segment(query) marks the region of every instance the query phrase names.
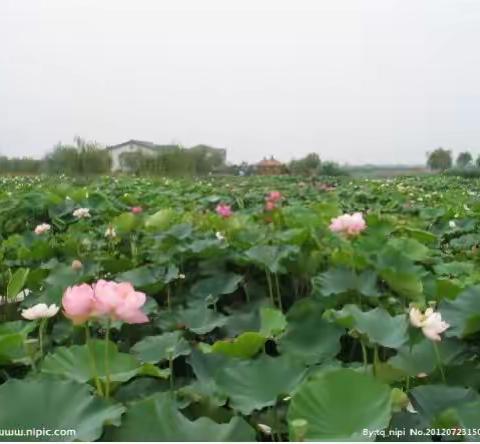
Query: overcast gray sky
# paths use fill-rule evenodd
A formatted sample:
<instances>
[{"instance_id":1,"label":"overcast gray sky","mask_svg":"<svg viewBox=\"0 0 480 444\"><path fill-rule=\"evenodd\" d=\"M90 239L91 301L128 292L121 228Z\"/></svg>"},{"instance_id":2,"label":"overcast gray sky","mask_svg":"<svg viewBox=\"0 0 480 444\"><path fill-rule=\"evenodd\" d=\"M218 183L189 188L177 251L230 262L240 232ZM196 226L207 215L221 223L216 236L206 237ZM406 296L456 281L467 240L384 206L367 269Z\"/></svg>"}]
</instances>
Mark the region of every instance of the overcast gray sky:
<instances>
[{"instance_id":1,"label":"overcast gray sky","mask_svg":"<svg viewBox=\"0 0 480 444\"><path fill-rule=\"evenodd\" d=\"M439 146L480 154L480 0L43 0L0 0L0 152L4 154L41 156L58 141L70 142L76 134L108 145L134 138L161 143L176 141L186 146L201 143L227 148L229 161L256 161L271 153L283 161L317 151L321 158L350 163L424 163L426 151Z\"/></svg>"}]
</instances>

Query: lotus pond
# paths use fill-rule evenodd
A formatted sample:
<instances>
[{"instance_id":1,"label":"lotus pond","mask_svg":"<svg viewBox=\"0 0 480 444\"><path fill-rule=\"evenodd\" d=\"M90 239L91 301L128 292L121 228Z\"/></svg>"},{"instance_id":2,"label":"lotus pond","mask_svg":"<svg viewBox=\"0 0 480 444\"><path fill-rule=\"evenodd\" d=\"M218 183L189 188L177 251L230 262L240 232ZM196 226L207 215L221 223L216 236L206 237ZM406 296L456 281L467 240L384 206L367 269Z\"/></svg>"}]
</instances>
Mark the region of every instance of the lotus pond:
<instances>
[{"instance_id":1,"label":"lotus pond","mask_svg":"<svg viewBox=\"0 0 480 444\"><path fill-rule=\"evenodd\" d=\"M216 178L195 181L120 177L85 181L32 177L0 179L0 294L0 440L161 441L411 440L476 441L480 432L480 181L432 176L376 180L328 179L315 181L286 177ZM361 212L363 225L352 231L332 230L332 218ZM73 436L60 436L61 430L73 430ZM27 432L42 429L42 436Z\"/></svg>"}]
</instances>

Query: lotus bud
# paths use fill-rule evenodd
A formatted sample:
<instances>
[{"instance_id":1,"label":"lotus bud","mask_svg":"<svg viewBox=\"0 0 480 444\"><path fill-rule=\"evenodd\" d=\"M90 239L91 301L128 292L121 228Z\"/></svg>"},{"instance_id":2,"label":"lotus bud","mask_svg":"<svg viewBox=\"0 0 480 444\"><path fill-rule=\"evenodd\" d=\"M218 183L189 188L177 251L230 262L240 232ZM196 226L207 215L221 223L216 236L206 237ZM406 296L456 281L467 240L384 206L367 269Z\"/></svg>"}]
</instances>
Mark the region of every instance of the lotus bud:
<instances>
[{"instance_id":1,"label":"lotus bud","mask_svg":"<svg viewBox=\"0 0 480 444\"><path fill-rule=\"evenodd\" d=\"M404 409L408 406L409 402L409 399L405 392L398 388L393 388L391 391L391 396L393 411L398 412Z\"/></svg>"},{"instance_id":2,"label":"lotus bud","mask_svg":"<svg viewBox=\"0 0 480 444\"><path fill-rule=\"evenodd\" d=\"M77 271L83 268L83 266L82 262L76 259L74 260L73 260L71 264L71 268L76 271Z\"/></svg>"},{"instance_id":3,"label":"lotus bud","mask_svg":"<svg viewBox=\"0 0 480 444\"><path fill-rule=\"evenodd\" d=\"M308 427L308 422L304 419L300 418L298 419L292 420L290 424L292 429L294 441L303 442L305 439Z\"/></svg>"}]
</instances>

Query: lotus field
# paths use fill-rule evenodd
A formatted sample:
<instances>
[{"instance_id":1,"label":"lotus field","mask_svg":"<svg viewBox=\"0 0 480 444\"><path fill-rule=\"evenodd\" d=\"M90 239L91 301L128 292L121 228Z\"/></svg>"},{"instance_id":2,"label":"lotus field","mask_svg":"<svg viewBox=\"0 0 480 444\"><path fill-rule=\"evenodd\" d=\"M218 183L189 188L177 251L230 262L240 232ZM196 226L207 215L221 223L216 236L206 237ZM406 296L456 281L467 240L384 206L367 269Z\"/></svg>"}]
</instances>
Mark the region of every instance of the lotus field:
<instances>
[{"instance_id":1,"label":"lotus field","mask_svg":"<svg viewBox=\"0 0 480 444\"><path fill-rule=\"evenodd\" d=\"M0 344L0 441L50 440L111 441L239 441L378 440L476 441L480 432L480 181L438 176L374 180L344 178L312 181L289 177L214 178L199 180L128 178L101 178L81 183L73 180L31 177L1 179L0 204L1 265ZM40 437L27 431L48 430Z\"/></svg>"}]
</instances>

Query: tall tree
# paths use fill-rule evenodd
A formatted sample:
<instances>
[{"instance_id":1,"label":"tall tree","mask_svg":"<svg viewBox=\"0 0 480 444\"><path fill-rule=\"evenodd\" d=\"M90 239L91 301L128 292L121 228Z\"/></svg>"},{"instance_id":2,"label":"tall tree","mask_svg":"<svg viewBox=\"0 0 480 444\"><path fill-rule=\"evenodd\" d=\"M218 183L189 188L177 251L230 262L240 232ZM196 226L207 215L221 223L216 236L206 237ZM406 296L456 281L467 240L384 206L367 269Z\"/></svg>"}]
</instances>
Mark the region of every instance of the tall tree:
<instances>
[{"instance_id":1,"label":"tall tree","mask_svg":"<svg viewBox=\"0 0 480 444\"><path fill-rule=\"evenodd\" d=\"M472 155L468 152L466 151L459 153L459 154L456 160L456 166L460 168L464 168L468 166L472 163L473 159Z\"/></svg>"},{"instance_id":2,"label":"tall tree","mask_svg":"<svg viewBox=\"0 0 480 444\"><path fill-rule=\"evenodd\" d=\"M289 165L289 168L292 174L297 175L314 176L319 174L321 166L321 161L317 153L310 153L305 157L301 159L297 160L292 160Z\"/></svg>"},{"instance_id":3,"label":"tall tree","mask_svg":"<svg viewBox=\"0 0 480 444\"><path fill-rule=\"evenodd\" d=\"M427 163L428 167L433 170L439 170L443 171L451 168L452 164L452 155L450 150L447 150L440 147L433 151L434 152L427 153L428 158Z\"/></svg>"}]
</instances>

